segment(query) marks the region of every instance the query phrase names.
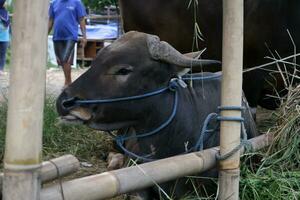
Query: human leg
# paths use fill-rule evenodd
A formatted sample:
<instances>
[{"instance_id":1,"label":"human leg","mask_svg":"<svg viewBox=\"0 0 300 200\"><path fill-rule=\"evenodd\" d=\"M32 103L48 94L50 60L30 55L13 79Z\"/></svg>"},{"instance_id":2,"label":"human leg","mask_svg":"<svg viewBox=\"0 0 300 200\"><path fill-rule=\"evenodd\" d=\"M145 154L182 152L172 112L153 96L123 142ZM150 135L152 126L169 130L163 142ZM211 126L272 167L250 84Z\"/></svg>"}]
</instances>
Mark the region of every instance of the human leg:
<instances>
[{"instance_id":1,"label":"human leg","mask_svg":"<svg viewBox=\"0 0 300 200\"><path fill-rule=\"evenodd\" d=\"M72 83L71 72L71 66L73 62L74 52L75 41L67 41L66 43L64 56L63 57L63 68L65 76L65 86L67 86Z\"/></svg>"},{"instance_id":2,"label":"human leg","mask_svg":"<svg viewBox=\"0 0 300 200\"><path fill-rule=\"evenodd\" d=\"M62 66L62 67L64 74L65 79L64 86L65 87L72 83L71 72L71 63L72 65L74 51L75 41L55 41L54 44L55 52L57 59L59 65Z\"/></svg>"},{"instance_id":3,"label":"human leg","mask_svg":"<svg viewBox=\"0 0 300 200\"><path fill-rule=\"evenodd\" d=\"M64 86L67 86L71 84L72 83L71 72L71 64L67 62L63 64L63 70L65 78L65 81Z\"/></svg>"}]
</instances>

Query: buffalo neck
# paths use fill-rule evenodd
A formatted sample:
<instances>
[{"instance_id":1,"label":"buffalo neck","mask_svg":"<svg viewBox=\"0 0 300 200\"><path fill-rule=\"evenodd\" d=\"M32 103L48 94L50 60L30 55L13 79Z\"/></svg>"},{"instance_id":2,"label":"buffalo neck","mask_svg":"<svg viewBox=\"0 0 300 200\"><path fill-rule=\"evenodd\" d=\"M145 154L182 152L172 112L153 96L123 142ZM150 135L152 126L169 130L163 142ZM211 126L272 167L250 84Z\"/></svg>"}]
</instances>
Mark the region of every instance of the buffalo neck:
<instances>
[{"instance_id":1,"label":"buffalo neck","mask_svg":"<svg viewBox=\"0 0 300 200\"><path fill-rule=\"evenodd\" d=\"M169 125L154 135L138 139L138 143L142 152L138 152L143 155L148 154L155 153L154 159L167 157L183 153L188 149L194 146L200 135L200 131L202 127L201 123L212 110L216 110L219 99L214 103L209 99L212 93L216 93L216 90L209 91L207 87L202 87L203 91L196 86L198 88L187 87L189 88L179 88L178 91L179 98L177 111L175 117ZM167 120L171 113L174 101L174 95L170 92L155 98L155 103L148 112L145 118L141 120L139 124L134 128L137 134L150 131L159 126Z\"/></svg>"}]
</instances>

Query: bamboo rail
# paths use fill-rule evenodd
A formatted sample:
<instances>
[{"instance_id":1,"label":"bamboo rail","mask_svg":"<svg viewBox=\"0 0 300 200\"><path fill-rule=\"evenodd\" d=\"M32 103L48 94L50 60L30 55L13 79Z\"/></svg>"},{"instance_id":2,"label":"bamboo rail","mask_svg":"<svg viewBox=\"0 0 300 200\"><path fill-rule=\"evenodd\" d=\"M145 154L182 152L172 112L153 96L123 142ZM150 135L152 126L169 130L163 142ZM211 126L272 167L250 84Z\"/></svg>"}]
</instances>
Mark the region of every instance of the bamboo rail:
<instances>
[{"instance_id":1,"label":"bamboo rail","mask_svg":"<svg viewBox=\"0 0 300 200\"><path fill-rule=\"evenodd\" d=\"M41 174L41 179L42 183L45 183L51 181L60 177L62 177L66 176L75 172L80 168L80 164L77 158L72 155L65 155L51 160L50 161L46 161L42 163ZM0 173L0 188L2 188L3 181L4 175L3 173Z\"/></svg>"},{"instance_id":2,"label":"bamboo rail","mask_svg":"<svg viewBox=\"0 0 300 200\"><path fill-rule=\"evenodd\" d=\"M41 193L41 200L95 200L111 198L118 195L152 186L157 183L161 183L188 175L200 173L212 168L217 164L216 155L219 151L218 147L207 149L203 151L172 157L139 165L112 171L64 182L61 185L57 184L43 189ZM273 135L269 134L265 134L249 140L254 150L258 150L267 146L273 141ZM244 148L242 148L240 152L244 152ZM64 196L62 196L62 187Z\"/></svg>"}]
</instances>

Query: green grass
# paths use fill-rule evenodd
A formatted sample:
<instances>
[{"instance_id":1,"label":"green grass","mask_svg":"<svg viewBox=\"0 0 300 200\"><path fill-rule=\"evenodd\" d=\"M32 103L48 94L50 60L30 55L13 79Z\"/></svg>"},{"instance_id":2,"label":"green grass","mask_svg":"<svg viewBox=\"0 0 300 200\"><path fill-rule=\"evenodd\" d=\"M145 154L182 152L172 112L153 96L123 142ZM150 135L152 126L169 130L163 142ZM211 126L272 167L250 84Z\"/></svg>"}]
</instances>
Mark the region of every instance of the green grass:
<instances>
[{"instance_id":1,"label":"green grass","mask_svg":"<svg viewBox=\"0 0 300 200\"><path fill-rule=\"evenodd\" d=\"M5 64L4 69L8 70L11 62L11 43L7 49L6 56L6 60Z\"/></svg>"},{"instance_id":2,"label":"green grass","mask_svg":"<svg viewBox=\"0 0 300 200\"><path fill-rule=\"evenodd\" d=\"M44 119L43 142L43 151L44 155L54 155L61 154L70 153L76 156L81 159L87 159L94 156L98 157L102 157L102 154L107 152L109 150L111 142L109 138L104 133L99 131L95 131L83 125L67 125L59 124L57 118L58 116L56 112L54 99L47 99L46 102L44 112L45 112Z\"/></svg>"},{"instance_id":3,"label":"green grass","mask_svg":"<svg viewBox=\"0 0 300 200\"><path fill-rule=\"evenodd\" d=\"M276 113L276 119L277 123L270 129L275 134L275 138L270 147L263 152L244 157L244 161L241 168L240 197L243 200L253 199L258 200L296 200L300 199L300 111L299 106L300 86L290 91L283 104L280 109ZM257 162L249 162L254 160Z\"/></svg>"},{"instance_id":4,"label":"green grass","mask_svg":"<svg viewBox=\"0 0 300 200\"><path fill-rule=\"evenodd\" d=\"M296 200L300 199L300 127L299 101L292 100L288 102L274 115L269 117L276 121L270 129L276 135L274 143L268 148L263 151L255 153L249 153L243 156L241 161L240 200ZM45 160L67 154L73 154L82 161L87 161L102 169L85 172L75 176L87 175L93 173L98 173L106 169L103 162L99 165L97 164L111 148L111 140L108 136L101 132L92 130L82 125L64 125L59 123L55 107L55 98L48 98L45 103L44 114L43 143L43 156ZM0 155L3 160L4 147L7 105L5 103L0 105ZM196 190L184 199L214 199L215 197L207 194L205 188L202 188L202 193ZM300 97L300 88L298 93L293 96ZM200 177L191 177L192 181ZM194 188L199 188L196 184Z\"/></svg>"},{"instance_id":5,"label":"green grass","mask_svg":"<svg viewBox=\"0 0 300 200\"><path fill-rule=\"evenodd\" d=\"M55 106L55 98L48 98L45 103L44 112L43 139L43 160L46 160L66 154L72 154L81 160L88 161L95 161L95 157L99 159L104 158L106 153L110 150L111 145L111 141L109 137L102 132L93 130L85 126L81 125L64 125L59 123L58 116ZM6 118L7 106L4 102L4 104L0 105L0 153L1 159L3 159L4 151L4 145L6 126Z\"/></svg>"},{"instance_id":6,"label":"green grass","mask_svg":"<svg viewBox=\"0 0 300 200\"><path fill-rule=\"evenodd\" d=\"M4 156L5 139L6 123L7 104L5 103L1 104L0 105L0 157L2 161Z\"/></svg>"},{"instance_id":7,"label":"green grass","mask_svg":"<svg viewBox=\"0 0 300 200\"><path fill-rule=\"evenodd\" d=\"M300 199L300 171L282 171L279 169L272 167L257 171L253 171L246 167L243 167L241 176L242 176L240 183L240 196L241 200L248 200L252 199L259 200L292 200L296 200Z\"/></svg>"}]
</instances>

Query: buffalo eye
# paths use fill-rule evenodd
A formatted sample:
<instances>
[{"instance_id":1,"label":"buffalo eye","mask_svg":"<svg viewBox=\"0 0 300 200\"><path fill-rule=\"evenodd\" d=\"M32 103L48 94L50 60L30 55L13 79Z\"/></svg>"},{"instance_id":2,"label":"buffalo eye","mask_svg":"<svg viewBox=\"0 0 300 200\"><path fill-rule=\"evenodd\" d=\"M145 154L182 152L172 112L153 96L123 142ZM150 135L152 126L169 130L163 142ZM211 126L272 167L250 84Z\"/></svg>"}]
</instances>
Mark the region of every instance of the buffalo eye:
<instances>
[{"instance_id":1,"label":"buffalo eye","mask_svg":"<svg viewBox=\"0 0 300 200\"><path fill-rule=\"evenodd\" d=\"M129 65L120 65L113 68L112 74L117 75L124 75L124 76L129 74L133 71L133 67Z\"/></svg>"},{"instance_id":2,"label":"buffalo eye","mask_svg":"<svg viewBox=\"0 0 300 200\"><path fill-rule=\"evenodd\" d=\"M128 68L122 68L120 69L114 74L119 75L127 75L132 72L132 69Z\"/></svg>"},{"instance_id":3,"label":"buffalo eye","mask_svg":"<svg viewBox=\"0 0 300 200\"><path fill-rule=\"evenodd\" d=\"M133 66L125 64L121 64L123 65L117 65L110 67L109 68L106 74L106 75L121 76L126 76L130 74L132 71L133 73Z\"/></svg>"}]
</instances>

